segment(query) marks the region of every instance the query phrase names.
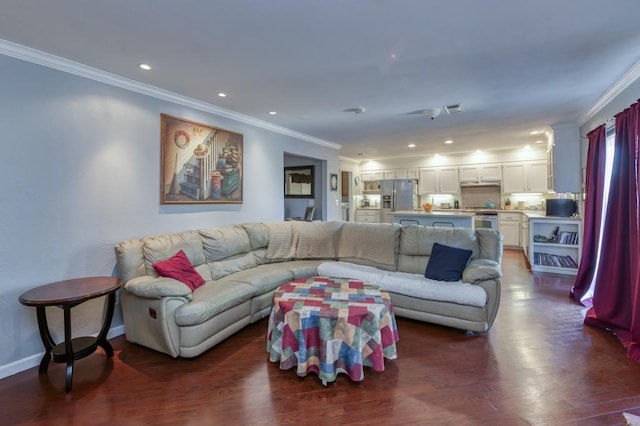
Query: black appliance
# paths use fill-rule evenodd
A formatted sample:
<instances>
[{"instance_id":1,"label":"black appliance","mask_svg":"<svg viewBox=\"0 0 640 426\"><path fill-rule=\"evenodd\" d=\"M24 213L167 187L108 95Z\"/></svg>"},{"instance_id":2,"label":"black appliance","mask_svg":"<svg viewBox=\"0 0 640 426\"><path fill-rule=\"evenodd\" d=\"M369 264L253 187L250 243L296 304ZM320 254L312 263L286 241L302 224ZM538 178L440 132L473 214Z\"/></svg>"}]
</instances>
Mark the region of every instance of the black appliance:
<instances>
[{"instance_id":1,"label":"black appliance","mask_svg":"<svg viewBox=\"0 0 640 426\"><path fill-rule=\"evenodd\" d=\"M577 209L577 205L575 200L569 199L548 199L546 202L546 216L569 217L576 213Z\"/></svg>"}]
</instances>

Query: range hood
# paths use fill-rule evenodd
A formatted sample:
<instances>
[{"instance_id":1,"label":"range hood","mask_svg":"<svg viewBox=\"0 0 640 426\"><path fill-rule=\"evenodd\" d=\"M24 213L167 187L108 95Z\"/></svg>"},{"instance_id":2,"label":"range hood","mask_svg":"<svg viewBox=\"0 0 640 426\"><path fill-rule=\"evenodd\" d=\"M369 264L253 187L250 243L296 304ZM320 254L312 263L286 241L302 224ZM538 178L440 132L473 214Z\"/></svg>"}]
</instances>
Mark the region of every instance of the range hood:
<instances>
[{"instance_id":1,"label":"range hood","mask_svg":"<svg viewBox=\"0 0 640 426\"><path fill-rule=\"evenodd\" d=\"M499 181L484 181L482 182L461 182L460 185L462 187L501 187L501 182Z\"/></svg>"}]
</instances>

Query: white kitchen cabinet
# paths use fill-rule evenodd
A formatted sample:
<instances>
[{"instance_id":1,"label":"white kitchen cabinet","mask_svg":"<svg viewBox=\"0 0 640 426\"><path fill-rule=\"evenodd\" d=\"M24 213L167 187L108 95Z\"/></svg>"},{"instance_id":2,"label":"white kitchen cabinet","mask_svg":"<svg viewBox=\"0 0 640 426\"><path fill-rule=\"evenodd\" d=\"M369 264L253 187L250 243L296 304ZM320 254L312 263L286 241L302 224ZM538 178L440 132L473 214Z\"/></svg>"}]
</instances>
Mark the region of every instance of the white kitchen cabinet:
<instances>
[{"instance_id":1,"label":"white kitchen cabinet","mask_svg":"<svg viewBox=\"0 0 640 426\"><path fill-rule=\"evenodd\" d=\"M384 171L380 170L378 171L363 171L361 174L361 179L363 182L372 181L376 181L383 180L384 178Z\"/></svg>"},{"instance_id":2,"label":"white kitchen cabinet","mask_svg":"<svg viewBox=\"0 0 640 426\"><path fill-rule=\"evenodd\" d=\"M429 169L420 169L419 186L419 190L420 194L436 194L440 193L449 194L455 194L459 193L458 168L431 168Z\"/></svg>"},{"instance_id":3,"label":"white kitchen cabinet","mask_svg":"<svg viewBox=\"0 0 640 426\"><path fill-rule=\"evenodd\" d=\"M502 191L507 194L514 193L539 192L547 192L547 162L533 162L531 163L525 163L505 164L503 167L503 178Z\"/></svg>"},{"instance_id":4,"label":"white kitchen cabinet","mask_svg":"<svg viewBox=\"0 0 640 426\"><path fill-rule=\"evenodd\" d=\"M551 217L530 219L529 252L529 261L533 272L551 272L572 275L577 275L582 249L582 223L580 219L566 218L560 219Z\"/></svg>"},{"instance_id":5,"label":"white kitchen cabinet","mask_svg":"<svg viewBox=\"0 0 640 426\"><path fill-rule=\"evenodd\" d=\"M498 226L499 230L503 235L503 242L504 246L516 248L520 248L521 218L521 213L501 213L498 214Z\"/></svg>"},{"instance_id":6,"label":"white kitchen cabinet","mask_svg":"<svg viewBox=\"0 0 640 426\"><path fill-rule=\"evenodd\" d=\"M406 174L405 178L408 179L419 179L419 169L415 168L410 168L412 169L406 169Z\"/></svg>"},{"instance_id":7,"label":"white kitchen cabinet","mask_svg":"<svg viewBox=\"0 0 640 426\"><path fill-rule=\"evenodd\" d=\"M419 170L416 168L413 168L409 169L396 169L395 172L395 178L398 179L415 179L415 180L419 179Z\"/></svg>"},{"instance_id":8,"label":"white kitchen cabinet","mask_svg":"<svg viewBox=\"0 0 640 426\"><path fill-rule=\"evenodd\" d=\"M355 220L357 222L379 223L381 219L381 209L356 209Z\"/></svg>"},{"instance_id":9,"label":"white kitchen cabinet","mask_svg":"<svg viewBox=\"0 0 640 426\"><path fill-rule=\"evenodd\" d=\"M396 170L394 169L390 170L385 170L383 171L384 179L394 179L398 177L396 174Z\"/></svg>"},{"instance_id":10,"label":"white kitchen cabinet","mask_svg":"<svg viewBox=\"0 0 640 426\"><path fill-rule=\"evenodd\" d=\"M470 166L461 166L459 169L459 178L460 182L471 182L475 183L492 182L499 182L502 180L501 165L472 165Z\"/></svg>"},{"instance_id":11,"label":"white kitchen cabinet","mask_svg":"<svg viewBox=\"0 0 640 426\"><path fill-rule=\"evenodd\" d=\"M529 258L529 219L526 215L522 215L521 219L520 228L521 232L520 233L520 245L524 253L525 257Z\"/></svg>"}]
</instances>

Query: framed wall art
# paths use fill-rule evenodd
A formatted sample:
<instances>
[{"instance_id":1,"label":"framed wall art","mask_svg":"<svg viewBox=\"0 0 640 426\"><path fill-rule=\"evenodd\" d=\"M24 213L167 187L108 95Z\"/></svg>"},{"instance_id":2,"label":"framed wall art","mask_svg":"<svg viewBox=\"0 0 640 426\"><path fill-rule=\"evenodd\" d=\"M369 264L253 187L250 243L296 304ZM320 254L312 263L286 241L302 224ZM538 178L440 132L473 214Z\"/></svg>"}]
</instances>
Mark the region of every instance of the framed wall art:
<instances>
[{"instance_id":1,"label":"framed wall art","mask_svg":"<svg viewBox=\"0 0 640 426\"><path fill-rule=\"evenodd\" d=\"M335 173L330 173L330 191L337 191L338 187L338 175Z\"/></svg>"},{"instance_id":2,"label":"framed wall art","mask_svg":"<svg viewBox=\"0 0 640 426\"><path fill-rule=\"evenodd\" d=\"M164 114L161 114L161 204L241 204L243 200L243 135L238 133Z\"/></svg>"},{"instance_id":3,"label":"framed wall art","mask_svg":"<svg viewBox=\"0 0 640 426\"><path fill-rule=\"evenodd\" d=\"M314 198L314 165L307 166L285 167L284 170L284 196L287 198Z\"/></svg>"}]
</instances>

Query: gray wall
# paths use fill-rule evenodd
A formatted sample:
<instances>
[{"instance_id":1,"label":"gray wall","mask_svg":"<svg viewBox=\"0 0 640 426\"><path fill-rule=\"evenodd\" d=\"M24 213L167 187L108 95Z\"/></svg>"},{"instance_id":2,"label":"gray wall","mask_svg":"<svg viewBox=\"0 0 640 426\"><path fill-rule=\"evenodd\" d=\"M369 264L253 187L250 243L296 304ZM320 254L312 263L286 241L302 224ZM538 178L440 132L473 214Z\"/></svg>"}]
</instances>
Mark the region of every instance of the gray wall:
<instances>
[{"instance_id":1,"label":"gray wall","mask_svg":"<svg viewBox=\"0 0 640 426\"><path fill-rule=\"evenodd\" d=\"M586 136L589 132L616 114L622 111L640 99L640 79L637 79L624 90L616 96L591 118L580 127L582 164L585 168L588 148L588 140Z\"/></svg>"},{"instance_id":2,"label":"gray wall","mask_svg":"<svg viewBox=\"0 0 640 426\"><path fill-rule=\"evenodd\" d=\"M240 122L17 59L0 55L0 120L2 152L0 174L0 378L37 364L43 351L37 328L35 310L18 304L18 296L26 290L51 282L81 276L114 275L115 261L113 247L119 241L155 233L258 221L282 220L284 216L283 173L284 152L325 161L329 170L339 170L338 150ZM203 205L163 206L159 204L160 120L161 112L242 133L244 137L244 203L240 205ZM101 313L101 301L77 306L72 312L75 335L97 331ZM61 312L52 308L52 326L57 339L61 336ZM328 220L339 218L339 210L335 203L327 203L325 214ZM121 314L117 310L111 330L122 330ZM326 192L326 185L317 188Z\"/></svg>"}]
</instances>

